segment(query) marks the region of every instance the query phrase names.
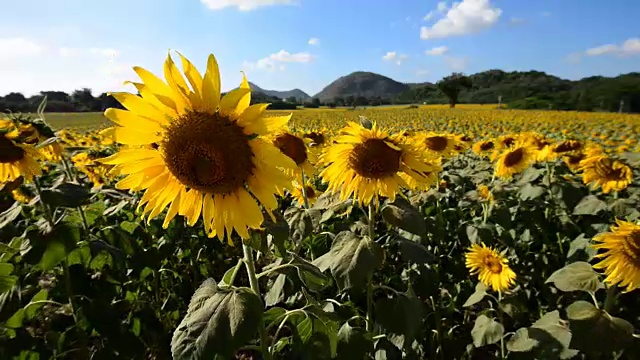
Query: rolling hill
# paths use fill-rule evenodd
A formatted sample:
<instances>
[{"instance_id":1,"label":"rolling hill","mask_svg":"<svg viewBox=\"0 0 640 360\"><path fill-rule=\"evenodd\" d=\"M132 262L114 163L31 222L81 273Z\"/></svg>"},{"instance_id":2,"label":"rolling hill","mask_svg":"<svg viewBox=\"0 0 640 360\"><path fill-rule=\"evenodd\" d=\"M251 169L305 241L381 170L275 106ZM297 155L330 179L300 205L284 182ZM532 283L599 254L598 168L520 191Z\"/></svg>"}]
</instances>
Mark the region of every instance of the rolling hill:
<instances>
[{"instance_id":1,"label":"rolling hill","mask_svg":"<svg viewBox=\"0 0 640 360\"><path fill-rule=\"evenodd\" d=\"M356 97L361 96L368 98L378 97L391 99L396 97L400 94L409 90L410 86L407 84L401 83L385 76L370 72L357 71L339 78L327 86L313 97L323 101L333 101L334 98L339 97L344 98L350 96Z\"/></svg>"},{"instance_id":2,"label":"rolling hill","mask_svg":"<svg viewBox=\"0 0 640 360\"><path fill-rule=\"evenodd\" d=\"M253 92L259 92L269 96L276 97L285 100L290 97L294 97L300 101L304 101L310 98L308 94L301 90L296 88L296 89L285 91L269 90L263 89L257 85L253 83L249 82L249 85Z\"/></svg>"}]
</instances>

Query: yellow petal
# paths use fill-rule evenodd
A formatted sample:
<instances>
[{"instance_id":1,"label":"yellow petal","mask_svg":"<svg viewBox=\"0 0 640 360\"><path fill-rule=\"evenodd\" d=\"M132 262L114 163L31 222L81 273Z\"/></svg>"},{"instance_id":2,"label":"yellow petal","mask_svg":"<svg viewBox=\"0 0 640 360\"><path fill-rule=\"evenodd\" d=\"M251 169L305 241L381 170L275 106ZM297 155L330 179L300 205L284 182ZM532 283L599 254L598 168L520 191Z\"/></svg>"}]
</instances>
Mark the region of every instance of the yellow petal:
<instances>
[{"instance_id":1,"label":"yellow petal","mask_svg":"<svg viewBox=\"0 0 640 360\"><path fill-rule=\"evenodd\" d=\"M250 102L251 96L251 90L244 88L239 88L233 90L229 92L221 99L219 107L220 114L224 117L227 117L231 119L238 119L243 112L248 108Z\"/></svg>"},{"instance_id":2,"label":"yellow petal","mask_svg":"<svg viewBox=\"0 0 640 360\"><path fill-rule=\"evenodd\" d=\"M202 97L204 110L210 113L214 113L219 106L221 94L221 86L219 68L216 60L213 54L210 54L207 63L207 67L202 85Z\"/></svg>"},{"instance_id":3,"label":"yellow petal","mask_svg":"<svg viewBox=\"0 0 640 360\"><path fill-rule=\"evenodd\" d=\"M164 65L164 75L166 80L174 95L173 98L176 103L178 113L183 115L186 111L191 109L190 99L190 94L191 92L180 72L171 58L169 54Z\"/></svg>"},{"instance_id":4,"label":"yellow petal","mask_svg":"<svg viewBox=\"0 0 640 360\"><path fill-rule=\"evenodd\" d=\"M159 123L151 120L144 117L139 116L135 113L125 110L113 108L108 108L104 114L108 119L121 126L127 127L133 129L145 131L152 131L154 132L163 130Z\"/></svg>"},{"instance_id":5,"label":"yellow petal","mask_svg":"<svg viewBox=\"0 0 640 360\"><path fill-rule=\"evenodd\" d=\"M119 143L129 145L142 145L151 144L162 140L162 136L158 133L142 131L133 130L127 127L118 127L114 129L114 140Z\"/></svg>"},{"instance_id":6,"label":"yellow petal","mask_svg":"<svg viewBox=\"0 0 640 360\"><path fill-rule=\"evenodd\" d=\"M184 73L190 84L193 91L191 99L194 108L201 110L206 110L203 108L202 95L202 86L203 80L202 76L197 69L188 59L178 52L179 57L180 56Z\"/></svg>"},{"instance_id":7,"label":"yellow petal","mask_svg":"<svg viewBox=\"0 0 640 360\"><path fill-rule=\"evenodd\" d=\"M141 97L130 93L122 92L111 93L111 95L127 109L141 116L152 119L161 119L165 117L164 113L147 101L146 101Z\"/></svg>"}]
</instances>

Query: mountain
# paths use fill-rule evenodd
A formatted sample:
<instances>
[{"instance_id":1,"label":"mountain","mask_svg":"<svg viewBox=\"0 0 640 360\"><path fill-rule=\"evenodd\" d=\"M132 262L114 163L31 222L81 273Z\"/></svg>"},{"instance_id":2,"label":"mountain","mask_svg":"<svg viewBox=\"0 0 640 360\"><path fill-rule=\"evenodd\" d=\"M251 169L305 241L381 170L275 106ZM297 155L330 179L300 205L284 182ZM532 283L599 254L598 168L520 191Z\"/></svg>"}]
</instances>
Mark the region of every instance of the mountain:
<instances>
[{"instance_id":1,"label":"mountain","mask_svg":"<svg viewBox=\"0 0 640 360\"><path fill-rule=\"evenodd\" d=\"M307 93L297 88L292 90L286 91L269 90L263 89L257 85L253 83L249 82L249 85L253 92L259 92L269 96L280 98L285 100L290 97L294 97L299 100L303 101L308 99L311 97Z\"/></svg>"},{"instance_id":2,"label":"mountain","mask_svg":"<svg viewBox=\"0 0 640 360\"><path fill-rule=\"evenodd\" d=\"M340 97L344 98L350 96L359 97L359 96L368 98L377 97L390 99L410 89L409 85L398 82L385 76L369 72L358 71L339 78L327 86L320 92L313 97L324 101L333 101L335 97Z\"/></svg>"}]
</instances>

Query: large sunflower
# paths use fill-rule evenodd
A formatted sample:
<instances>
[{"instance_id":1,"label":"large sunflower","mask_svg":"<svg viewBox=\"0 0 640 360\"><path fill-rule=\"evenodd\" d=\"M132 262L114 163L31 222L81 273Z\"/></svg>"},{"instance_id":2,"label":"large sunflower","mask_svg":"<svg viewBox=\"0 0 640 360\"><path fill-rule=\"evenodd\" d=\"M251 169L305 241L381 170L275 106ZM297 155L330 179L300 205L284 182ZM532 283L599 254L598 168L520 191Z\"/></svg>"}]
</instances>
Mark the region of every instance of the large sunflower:
<instances>
[{"instance_id":1,"label":"large sunflower","mask_svg":"<svg viewBox=\"0 0 640 360\"><path fill-rule=\"evenodd\" d=\"M276 192L291 183L280 169L295 167L295 163L262 137L283 128L292 116L263 117L268 104L250 105L251 91L244 75L240 87L231 91L221 98L220 78L217 61L213 55L209 56L204 78L187 58L180 55L187 83L171 58L167 57L164 67L165 82L145 69L133 67L143 82L134 84L141 96L128 93L115 93L111 94L128 110L108 109L104 116L119 125L113 129L114 141L131 146L103 160L107 164L115 165L113 172L128 176L115 185L120 189L146 190L138 206L151 220L168 207L163 226L167 227L170 221L178 214L185 216L192 227L202 214L205 229L209 236L229 239L234 229L242 238L249 238L249 229L258 229L264 220L259 202L270 212L277 207Z\"/></svg>"},{"instance_id":2,"label":"large sunflower","mask_svg":"<svg viewBox=\"0 0 640 360\"><path fill-rule=\"evenodd\" d=\"M617 226L611 226L611 232L603 233L592 238L597 244L591 245L596 249L601 249L606 251L595 256L603 260L592 266L597 269L603 269L606 276L605 282L614 285L618 284L622 287L626 287L626 292L631 291L640 287L640 225L620 220L617 220Z\"/></svg>"},{"instance_id":3,"label":"large sunflower","mask_svg":"<svg viewBox=\"0 0 640 360\"><path fill-rule=\"evenodd\" d=\"M517 142L511 147L502 152L497 159L495 167L495 175L504 178L510 178L515 174L523 171L529 167L536 159L536 154L537 150L536 147L525 142Z\"/></svg>"},{"instance_id":4,"label":"large sunflower","mask_svg":"<svg viewBox=\"0 0 640 360\"><path fill-rule=\"evenodd\" d=\"M580 168L583 172L583 180L584 184L593 184L594 188L602 187L603 193L608 193L612 191L620 191L625 189L633 180L633 176L632 169L622 161L613 159L605 155L594 155L585 159L580 162Z\"/></svg>"},{"instance_id":5,"label":"large sunflower","mask_svg":"<svg viewBox=\"0 0 640 360\"><path fill-rule=\"evenodd\" d=\"M433 174L439 170L439 166L423 155L422 148L409 138L399 135L390 135L375 124L369 129L350 121L347 126L341 130L340 135L335 138L336 143L327 149L323 155L321 162L327 166L320 174L324 182L329 182L328 191L335 193L340 193L343 201L352 196L362 205L368 205L375 197L384 196L393 200L401 187L414 188L420 185L428 185L438 178Z\"/></svg>"},{"instance_id":6,"label":"large sunflower","mask_svg":"<svg viewBox=\"0 0 640 360\"><path fill-rule=\"evenodd\" d=\"M469 270L471 275L478 275L478 279L484 284L497 292L506 292L514 283L516 276L515 272L508 266L508 260L501 254L497 251L484 245L473 244L469 249L465 257L466 266Z\"/></svg>"},{"instance_id":7,"label":"large sunflower","mask_svg":"<svg viewBox=\"0 0 640 360\"><path fill-rule=\"evenodd\" d=\"M0 133L0 183L12 181L22 176L28 181L32 180L33 176L41 174L41 170L37 161L38 153L36 149L32 146L27 144L19 144L10 139L7 134Z\"/></svg>"},{"instance_id":8,"label":"large sunflower","mask_svg":"<svg viewBox=\"0 0 640 360\"><path fill-rule=\"evenodd\" d=\"M426 149L434 154L445 158L453 155L457 151L462 150L456 148L460 143L459 139L455 135L444 133L435 133L431 132L429 133L423 133L415 135L415 139L423 145Z\"/></svg>"}]
</instances>

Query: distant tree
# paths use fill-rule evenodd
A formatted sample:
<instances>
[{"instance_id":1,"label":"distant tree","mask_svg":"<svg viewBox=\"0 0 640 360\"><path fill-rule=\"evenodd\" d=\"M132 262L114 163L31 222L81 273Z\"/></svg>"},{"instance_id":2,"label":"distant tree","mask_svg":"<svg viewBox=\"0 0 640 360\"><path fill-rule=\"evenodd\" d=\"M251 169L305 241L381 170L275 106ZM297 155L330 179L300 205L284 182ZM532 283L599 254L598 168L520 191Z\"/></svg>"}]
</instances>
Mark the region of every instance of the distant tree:
<instances>
[{"instance_id":1,"label":"distant tree","mask_svg":"<svg viewBox=\"0 0 640 360\"><path fill-rule=\"evenodd\" d=\"M461 73L453 73L453 74L444 78L436 83L437 88L448 98L450 108L454 108L458 101L460 92L464 89L470 89L472 86L472 80L467 76Z\"/></svg>"},{"instance_id":2,"label":"distant tree","mask_svg":"<svg viewBox=\"0 0 640 360\"><path fill-rule=\"evenodd\" d=\"M315 107L319 107L321 105L320 100L319 98L312 98L311 102Z\"/></svg>"},{"instance_id":3,"label":"distant tree","mask_svg":"<svg viewBox=\"0 0 640 360\"><path fill-rule=\"evenodd\" d=\"M295 96L291 96L286 99L286 102L293 104L298 104L298 100Z\"/></svg>"},{"instance_id":4,"label":"distant tree","mask_svg":"<svg viewBox=\"0 0 640 360\"><path fill-rule=\"evenodd\" d=\"M345 98L345 106L355 107L356 106L355 101L355 97L352 95L350 95Z\"/></svg>"},{"instance_id":5,"label":"distant tree","mask_svg":"<svg viewBox=\"0 0 640 360\"><path fill-rule=\"evenodd\" d=\"M12 92L4 96L4 100L7 102L12 103L25 103L27 100L25 96L21 93L17 92Z\"/></svg>"},{"instance_id":6,"label":"distant tree","mask_svg":"<svg viewBox=\"0 0 640 360\"><path fill-rule=\"evenodd\" d=\"M47 96L47 101L59 101L66 102L70 101L70 95L65 92L61 91L41 91L40 94L42 96Z\"/></svg>"},{"instance_id":7,"label":"distant tree","mask_svg":"<svg viewBox=\"0 0 640 360\"><path fill-rule=\"evenodd\" d=\"M345 106L345 100L341 97L334 97L333 102L337 106Z\"/></svg>"},{"instance_id":8,"label":"distant tree","mask_svg":"<svg viewBox=\"0 0 640 360\"><path fill-rule=\"evenodd\" d=\"M77 111L100 111L100 103L96 100L92 94L92 90L88 88L84 88L79 90L75 90L71 95L71 100L76 106Z\"/></svg>"},{"instance_id":9,"label":"distant tree","mask_svg":"<svg viewBox=\"0 0 640 360\"><path fill-rule=\"evenodd\" d=\"M366 97L362 96L359 96L354 99L355 106L365 106L369 104L369 100Z\"/></svg>"}]
</instances>

